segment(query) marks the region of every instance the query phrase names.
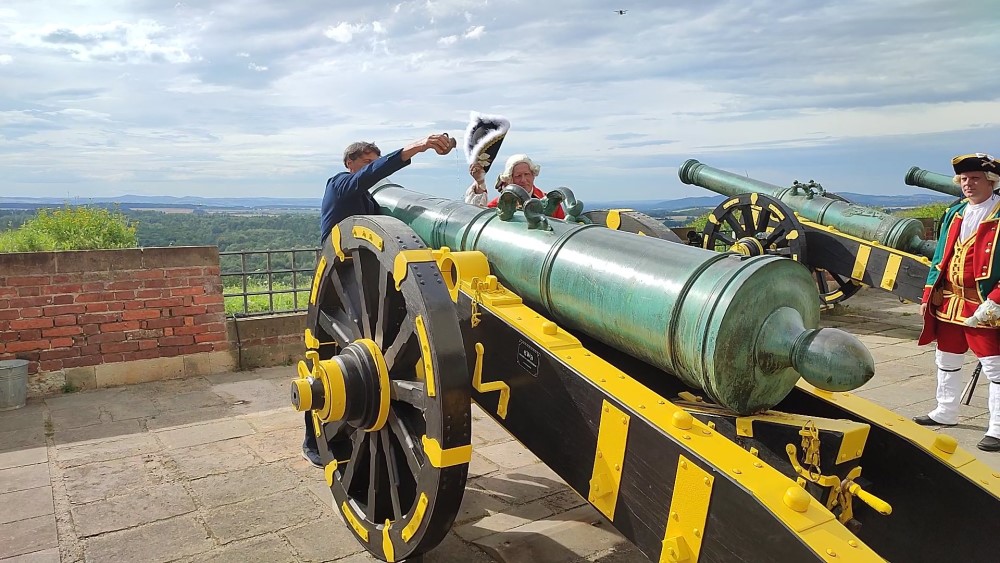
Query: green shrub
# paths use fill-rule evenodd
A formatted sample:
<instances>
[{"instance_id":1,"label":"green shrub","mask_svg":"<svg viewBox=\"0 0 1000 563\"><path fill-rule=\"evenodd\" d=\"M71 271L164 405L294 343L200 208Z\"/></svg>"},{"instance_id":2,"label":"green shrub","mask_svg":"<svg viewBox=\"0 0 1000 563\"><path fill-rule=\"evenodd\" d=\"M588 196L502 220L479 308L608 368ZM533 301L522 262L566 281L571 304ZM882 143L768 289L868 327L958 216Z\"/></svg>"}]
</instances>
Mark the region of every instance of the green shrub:
<instances>
[{"instance_id":1,"label":"green shrub","mask_svg":"<svg viewBox=\"0 0 1000 563\"><path fill-rule=\"evenodd\" d=\"M17 252L130 248L137 247L136 224L121 212L96 207L80 206L67 206L56 210L40 209L35 216L16 229L0 233L0 252Z\"/></svg>"},{"instance_id":2,"label":"green shrub","mask_svg":"<svg viewBox=\"0 0 1000 563\"><path fill-rule=\"evenodd\" d=\"M707 212L693 220L688 227L700 233L703 232L707 224L709 215L713 212L709 211L711 212Z\"/></svg>"},{"instance_id":3,"label":"green shrub","mask_svg":"<svg viewBox=\"0 0 1000 563\"><path fill-rule=\"evenodd\" d=\"M899 211L893 214L900 217L915 218L921 218L940 219L946 210L950 207L950 203L933 203L914 208Z\"/></svg>"}]
</instances>

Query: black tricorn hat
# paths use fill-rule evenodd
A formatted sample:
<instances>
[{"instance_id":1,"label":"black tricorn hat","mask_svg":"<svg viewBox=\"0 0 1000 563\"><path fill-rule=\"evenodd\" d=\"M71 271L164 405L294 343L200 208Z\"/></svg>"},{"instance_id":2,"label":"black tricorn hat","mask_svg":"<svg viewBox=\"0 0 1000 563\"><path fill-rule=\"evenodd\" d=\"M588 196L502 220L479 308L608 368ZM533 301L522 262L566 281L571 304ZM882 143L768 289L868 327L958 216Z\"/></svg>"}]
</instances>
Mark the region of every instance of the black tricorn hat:
<instances>
[{"instance_id":1,"label":"black tricorn hat","mask_svg":"<svg viewBox=\"0 0 1000 563\"><path fill-rule=\"evenodd\" d=\"M497 115L487 115L476 112L470 112L470 119L465 135L464 150L467 161L470 165L477 161L481 164L485 172L489 171L490 167L496 158L503 140L510 127L510 123L507 118Z\"/></svg>"},{"instance_id":2,"label":"black tricorn hat","mask_svg":"<svg viewBox=\"0 0 1000 563\"><path fill-rule=\"evenodd\" d=\"M992 172L1000 175L1000 163L990 155L983 153L973 153L954 157L952 160L953 167L956 174L960 174L968 172Z\"/></svg>"}]
</instances>

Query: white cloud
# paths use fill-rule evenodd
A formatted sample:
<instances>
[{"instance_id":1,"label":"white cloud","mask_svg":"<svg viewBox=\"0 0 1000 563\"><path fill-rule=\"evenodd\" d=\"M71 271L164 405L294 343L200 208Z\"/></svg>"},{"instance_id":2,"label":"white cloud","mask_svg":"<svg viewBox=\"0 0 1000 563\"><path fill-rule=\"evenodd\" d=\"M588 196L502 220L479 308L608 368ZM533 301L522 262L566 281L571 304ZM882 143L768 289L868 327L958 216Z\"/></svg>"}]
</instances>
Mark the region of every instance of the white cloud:
<instances>
[{"instance_id":1,"label":"white cloud","mask_svg":"<svg viewBox=\"0 0 1000 563\"><path fill-rule=\"evenodd\" d=\"M108 23L75 25L47 24L36 27L27 27L15 32L12 38L14 43L24 47L53 51L60 54L67 54L78 61L108 60L133 63L160 60L172 63L188 63L197 58L191 53L193 46L182 36L151 19L142 19L134 22L112 21Z\"/></svg>"},{"instance_id":2,"label":"white cloud","mask_svg":"<svg viewBox=\"0 0 1000 563\"><path fill-rule=\"evenodd\" d=\"M480 25L481 26L475 26L468 29L463 36L466 39L478 39L482 37L485 31L485 27Z\"/></svg>"},{"instance_id":3,"label":"white cloud","mask_svg":"<svg viewBox=\"0 0 1000 563\"><path fill-rule=\"evenodd\" d=\"M355 34L360 32L364 26L356 24L352 24L345 22L341 22L337 25L328 27L323 32L325 36L339 43L349 43Z\"/></svg>"},{"instance_id":4,"label":"white cloud","mask_svg":"<svg viewBox=\"0 0 1000 563\"><path fill-rule=\"evenodd\" d=\"M194 2L179 9L157 2L83 3L4 0L0 13L0 57L5 105L0 113L0 160L18 163L0 184L0 191L51 189L55 194L112 195L126 192L237 195L275 195L317 197L318 184L339 167L337 155L348 142L371 138L387 151L434 130L462 135L469 110L506 115L513 123L500 156L526 151L545 166L540 186L568 185L586 202L598 199L613 185L615 196L634 199L702 194L677 184L674 168L690 156L722 168L733 162L752 176L759 168L783 177L800 168L833 171L823 181L860 184L873 190L895 190L906 167L946 164L952 151L991 151L1000 131L1000 75L984 73L971 83L952 62L970 52L996 52L994 26L945 0L846 1L794 9L759 0L705 0L696 4L633 0L621 18L600 0L556 0L534 3L530 15L483 0L407 0L373 16L366 4L324 12L273 0L260 0L248 11L244 0L215 0L208 9ZM419 155L397 181L439 196L456 195L468 177L451 156Z\"/></svg>"}]
</instances>

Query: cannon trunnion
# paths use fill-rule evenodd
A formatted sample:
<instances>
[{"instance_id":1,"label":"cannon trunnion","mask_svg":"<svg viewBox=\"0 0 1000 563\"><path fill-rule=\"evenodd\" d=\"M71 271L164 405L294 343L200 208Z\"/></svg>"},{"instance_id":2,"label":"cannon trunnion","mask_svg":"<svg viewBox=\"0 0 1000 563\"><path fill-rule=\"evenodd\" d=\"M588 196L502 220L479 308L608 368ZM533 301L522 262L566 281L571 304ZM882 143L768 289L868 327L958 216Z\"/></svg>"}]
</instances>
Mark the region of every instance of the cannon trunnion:
<instances>
[{"instance_id":1,"label":"cannon trunnion","mask_svg":"<svg viewBox=\"0 0 1000 563\"><path fill-rule=\"evenodd\" d=\"M725 256L657 239L553 220L532 230L519 212L507 222L480 209L388 186L374 194L386 216L346 218L327 237L313 283L305 337L308 354L292 384L292 405L311 414L335 507L357 539L373 555L388 562L413 559L437 546L457 515L471 457L469 398L543 461L653 561L861 561L984 560L1000 547L1000 524L968 519L1000 509L1000 479L951 441L841 390L865 382L871 356L846 333L817 331L814 318L777 301L799 293L816 303L812 280L801 265L771 257ZM649 319L630 308L664 308L668 313L658 335L645 333ZM748 317L739 333L725 331L726 310ZM643 347L651 345L669 356L656 362ZM754 316L739 303L757 298ZM701 364L686 359L693 349L699 350ZM750 355L718 351L750 347ZM783 283L760 284L771 273ZM693 316L686 325L673 317ZM654 287L662 302L650 301Z\"/></svg>"}]
</instances>

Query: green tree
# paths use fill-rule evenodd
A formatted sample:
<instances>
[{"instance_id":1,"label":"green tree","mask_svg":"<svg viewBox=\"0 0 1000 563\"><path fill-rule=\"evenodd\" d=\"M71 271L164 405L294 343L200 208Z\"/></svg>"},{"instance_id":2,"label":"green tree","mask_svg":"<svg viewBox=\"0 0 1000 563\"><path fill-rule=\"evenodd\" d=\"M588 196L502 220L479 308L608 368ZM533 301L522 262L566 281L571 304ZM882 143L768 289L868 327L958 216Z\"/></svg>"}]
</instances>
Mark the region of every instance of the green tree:
<instances>
[{"instance_id":1,"label":"green tree","mask_svg":"<svg viewBox=\"0 0 1000 563\"><path fill-rule=\"evenodd\" d=\"M136 236L137 224L119 211L87 206L67 206L56 210L41 209L31 218L15 229L0 233L0 252L17 252L127 248L136 247L138 240Z\"/></svg>"}]
</instances>

